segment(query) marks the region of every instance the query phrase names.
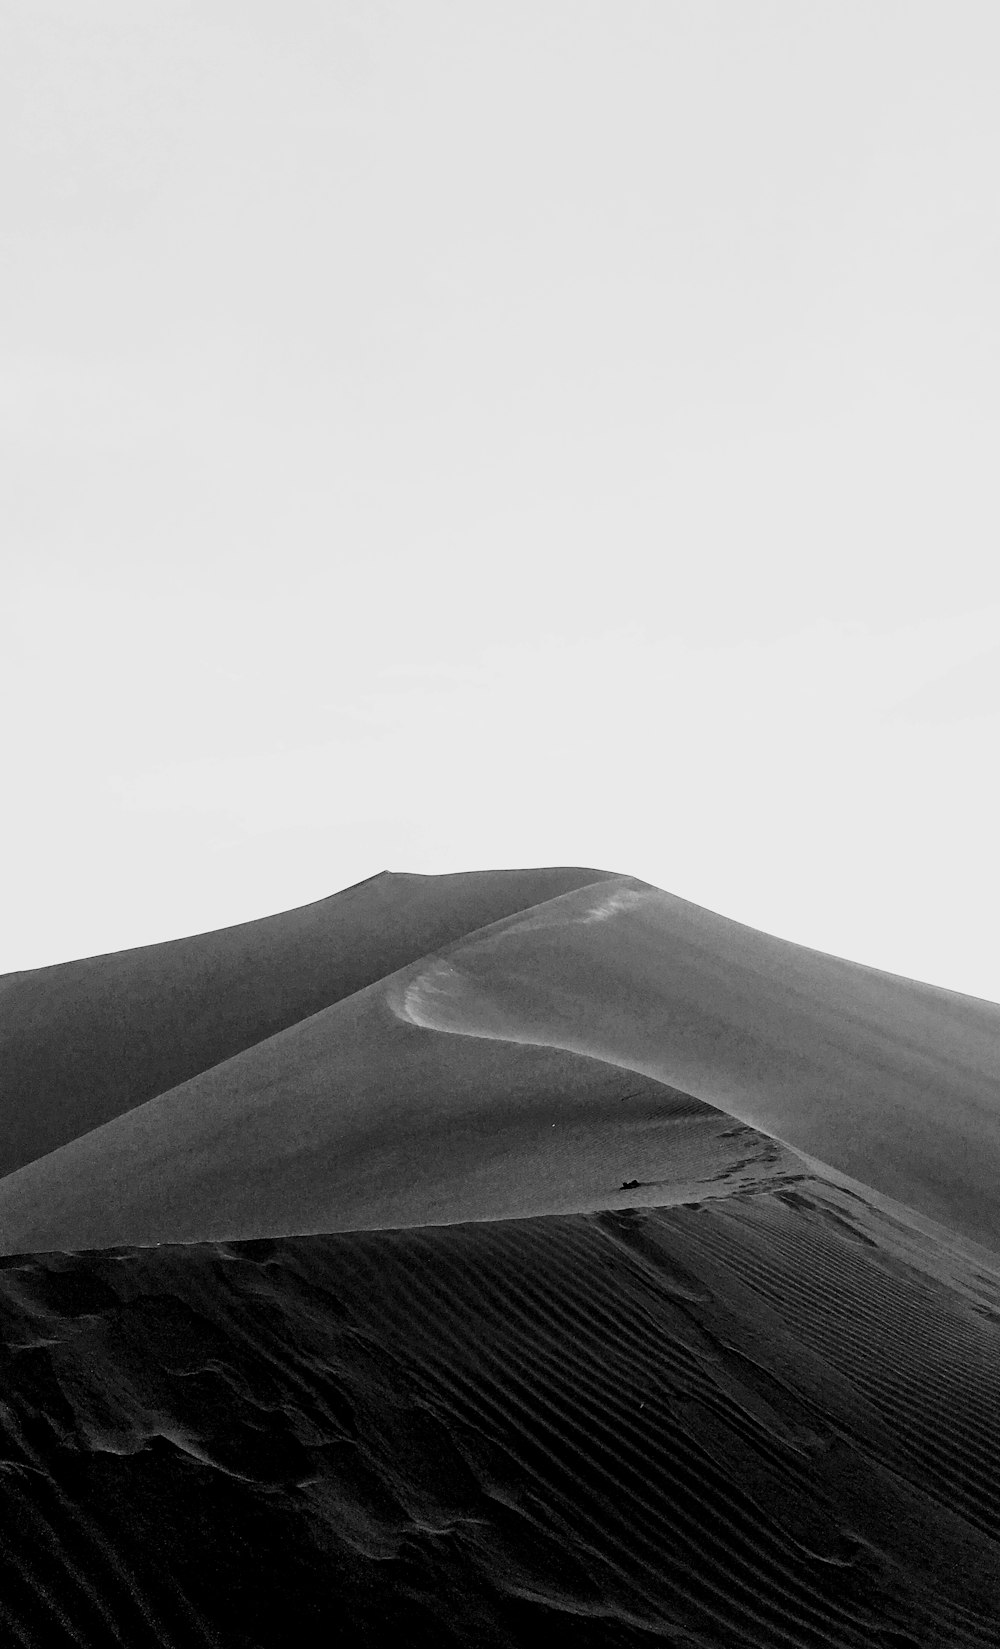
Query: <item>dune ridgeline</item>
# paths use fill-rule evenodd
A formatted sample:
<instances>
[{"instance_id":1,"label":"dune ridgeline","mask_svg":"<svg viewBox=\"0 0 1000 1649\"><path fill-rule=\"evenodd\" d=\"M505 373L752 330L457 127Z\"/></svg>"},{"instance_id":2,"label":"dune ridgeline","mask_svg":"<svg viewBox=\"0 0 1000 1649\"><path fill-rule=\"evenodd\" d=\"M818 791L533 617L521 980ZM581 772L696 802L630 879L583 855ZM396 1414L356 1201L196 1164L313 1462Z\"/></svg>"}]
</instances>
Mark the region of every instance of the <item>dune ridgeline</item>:
<instances>
[{"instance_id":1,"label":"dune ridgeline","mask_svg":"<svg viewBox=\"0 0 1000 1649\"><path fill-rule=\"evenodd\" d=\"M0 1443L10 1533L1 1556L0 1618L12 1643L92 1645L471 1645L641 1646L1000 1646L1000 1007L812 951L750 929L627 876L565 868L419 876L385 873L303 909L210 934L0 978L0 1355L5 1373Z\"/></svg>"}]
</instances>

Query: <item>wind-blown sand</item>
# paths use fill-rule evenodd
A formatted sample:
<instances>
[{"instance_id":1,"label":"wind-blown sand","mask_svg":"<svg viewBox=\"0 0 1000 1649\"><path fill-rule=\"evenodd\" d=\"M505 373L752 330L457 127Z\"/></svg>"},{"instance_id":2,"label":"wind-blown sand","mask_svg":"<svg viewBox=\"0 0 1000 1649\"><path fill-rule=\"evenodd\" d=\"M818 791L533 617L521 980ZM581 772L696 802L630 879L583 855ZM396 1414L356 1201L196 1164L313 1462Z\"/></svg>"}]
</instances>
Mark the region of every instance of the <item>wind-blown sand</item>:
<instances>
[{"instance_id":1,"label":"wind-blown sand","mask_svg":"<svg viewBox=\"0 0 1000 1649\"><path fill-rule=\"evenodd\" d=\"M528 1645L755 1645L1000 1646L1000 1008L779 942L628 878L582 869L373 879L317 905L229 931L0 980L7 1175L0 1180L0 1457L6 1502L0 1610L10 1641L33 1645Z\"/></svg>"}]
</instances>

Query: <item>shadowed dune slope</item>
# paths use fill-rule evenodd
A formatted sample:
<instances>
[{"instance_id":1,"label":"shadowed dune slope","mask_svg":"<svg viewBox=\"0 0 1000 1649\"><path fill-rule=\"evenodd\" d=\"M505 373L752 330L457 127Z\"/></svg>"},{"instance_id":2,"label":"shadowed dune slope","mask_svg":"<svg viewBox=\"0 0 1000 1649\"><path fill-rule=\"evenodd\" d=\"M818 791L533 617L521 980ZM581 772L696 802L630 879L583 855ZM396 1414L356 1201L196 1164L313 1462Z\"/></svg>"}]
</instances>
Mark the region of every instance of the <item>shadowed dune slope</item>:
<instances>
[{"instance_id":1,"label":"shadowed dune slope","mask_svg":"<svg viewBox=\"0 0 1000 1649\"><path fill-rule=\"evenodd\" d=\"M343 998L466 933L580 885L606 879L598 870L552 868L426 876L385 872L319 902L263 919L198 936L0 977L0 1173L6 1173Z\"/></svg>"},{"instance_id":2,"label":"shadowed dune slope","mask_svg":"<svg viewBox=\"0 0 1000 1649\"><path fill-rule=\"evenodd\" d=\"M575 890L459 943L396 977L386 988L398 1014L427 1029L555 1046L614 1062L692 1094L980 1242L1000 1246L1000 1006L852 963L760 933L667 893L621 879L598 888Z\"/></svg>"},{"instance_id":3,"label":"shadowed dune slope","mask_svg":"<svg viewBox=\"0 0 1000 1649\"><path fill-rule=\"evenodd\" d=\"M0 1557L0 1616L7 1640L35 1649L72 1643L79 1649L271 1649L404 1644L410 1649L517 1649L543 1641L557 1649L968 1649L1000 1646L1000 1286L989 1265L941 1266L941 1252L911 1236L902 1254L893 1223L862 1200L803 1175L798 1185L690 1207L237 1244L6 1260L0 1270L1 1448L9 1515Z\"/></svg>"}]
</instances>

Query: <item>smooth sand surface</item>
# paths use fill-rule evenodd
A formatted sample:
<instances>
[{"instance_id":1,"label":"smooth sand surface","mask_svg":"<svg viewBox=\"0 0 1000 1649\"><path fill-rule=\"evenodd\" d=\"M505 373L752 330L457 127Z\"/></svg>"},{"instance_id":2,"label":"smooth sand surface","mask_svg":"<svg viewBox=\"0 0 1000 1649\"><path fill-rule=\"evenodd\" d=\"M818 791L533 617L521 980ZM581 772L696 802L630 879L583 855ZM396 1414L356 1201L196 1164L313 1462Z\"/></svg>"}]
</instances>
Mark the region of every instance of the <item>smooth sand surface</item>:
<instances>
[{"instance_id":1,"label":"smooth sand surface","mask_svg":"<svg viewBox=\"0 0 1000 1649\"><path fill-rule=\"evenodd\" d=\"M4 1251L92 1248L116 1244L213 1240L506 1217L612 1206L624 1180L645 1182L640 1200L669 1201L682 1194L698 1194L747 1155L767 1166L776 1153L755 1136L748 1153L730 1118L653 1080L577 1053L422 1030L395 1015L379 983L0 1180L0 1242Z\"/></svg>"},{"instance_id":2,"label":"smooth sand surface","mask_svg":"<svg viewBox=\"0 0 1000 1649\"><path fill-rule=\"evenodd\" d=\"M7 1172L367 986L404 965L486 924L606 875L599 871L553 868L427 876L384 872L323 900L275 916L202 935L0 977L0 1079L4 1124L0 1140L0 1173Z\"/></svg>"},{"instance_id":3,"label":"smooth sand surface","mask_svg":"<svg viewBox=\"0 0 1000 1649\"><path fill-rule=\"evenodd\" d=\"M624 880L570 892L533 912L497 924L392 984L392 1001L403 1017L429 1028L561 1047L611 1061L682 1089L987 1245L1000 1246L1000 1006L858 965L766 935L659 890Z\"/></svg>"},{"instance_id":4,"label":"smooth sand surface","mask_svg":"<svg viewBox=\"0 0 1000 1649\"><path fill-rule=\"evenodd\" d=\"M375 879L304 910L211 936L0 980L10 1172L0 1179L0 1495L0 1619L12 1644L231 1649L330 1645L583 1649L863 1649L1000 1648L1000 1333L996 1081L1000 1008L795 947L605 871L559 870Z\"/></svg>"},{"instance_id":5,"label":"smooth sand surface","mask_svg":"<svg viewBox=\"0 0 1000 1649\"><path fill-rule=\"evenodd\" d=\"M592 1209L605 1205L621 1180L688 1181L671 1163L672 1135L656 1137L682 1093L719 1109L982 1244L1000 1244L1000 1008L776 940L624 877L585 882L451 941L161 1095L94 1127L92 1097L79 1136L0 1179L0 1247L7 1251L260 1236ZM376 907L370 920L386 929L384 957L365 956L366 973L434 926L433 878L423 878L416 924L407 885L397 928ZM441 879L450 920L477 919L489 906L470 877L457 901L451 878ZM545 873L520 873L519 898L544 887ZM29 1092L20 1116L46 1111L42 1088ZM581 880L601 873L562 871L551 877ZM104 1091L88 1069L86 1095ZM143 1027L134 1040L146 1048L153 1033ZM73 1023L65 990L62 1025ZM59 1102L62 1127L74 1108Z\"/></svg>"}]
</instances>

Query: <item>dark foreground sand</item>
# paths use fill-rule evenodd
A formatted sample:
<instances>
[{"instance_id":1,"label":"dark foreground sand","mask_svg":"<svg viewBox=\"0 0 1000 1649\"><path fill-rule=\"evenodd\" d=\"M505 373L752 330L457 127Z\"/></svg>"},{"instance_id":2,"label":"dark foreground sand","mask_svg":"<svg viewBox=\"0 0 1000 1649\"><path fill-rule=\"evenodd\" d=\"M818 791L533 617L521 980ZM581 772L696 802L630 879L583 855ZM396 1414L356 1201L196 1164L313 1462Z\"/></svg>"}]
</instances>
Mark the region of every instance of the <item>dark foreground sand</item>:
<instances>
[{"instance_id":1,"label":"dark foreground sand","mask_svg":"<svg viewBox=\"0 0 1000 1649\"><path fill-rule=\"evenodd\" d=\"M555 1646L1000 1646L1000 1244L987 1170L1000 1148L996 1090L999 1008L805 952L601 871L555 871L373 880L317 906L221 934L0 980L11 1171L0 1182L0 1619L10 1643L270 1649L279 1645Z\"/></svg>"}]
</instances>

